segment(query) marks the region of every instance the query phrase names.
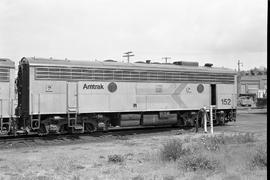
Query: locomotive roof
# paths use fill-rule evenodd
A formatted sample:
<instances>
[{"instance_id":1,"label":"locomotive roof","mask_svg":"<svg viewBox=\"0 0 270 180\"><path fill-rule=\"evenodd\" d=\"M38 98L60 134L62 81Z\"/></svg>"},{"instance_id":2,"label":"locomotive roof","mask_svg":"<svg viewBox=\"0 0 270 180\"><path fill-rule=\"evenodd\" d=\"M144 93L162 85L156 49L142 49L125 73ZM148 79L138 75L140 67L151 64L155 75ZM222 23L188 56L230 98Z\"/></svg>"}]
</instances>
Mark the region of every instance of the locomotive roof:
<instances>
[{"instance_id":1,"label":"locomotive roof","mask_svg":"<svg viewBox=\"0 0 270 180\"><path fill-rule=\"evenodd\" d=\"M0 67L4 67L15 68L15 63L9 59L5 58L0 58Z\"/></svg>"},{"instance_id":2,"label":"locomotive roof","mask_svg":"<svg viewBox=\"0 0 270 180\"><path fill-rule=\"evenodd\" d=\"M198 71L203 72L230 73L235 74L237 73L233 70L228 68L215 67L195 66L189 66L170 64L159 64L149 63L151 64L143 63L133 63L113 62L91 61L67 60L69 59L62 60L56 59L49 58L51 59L41 58L29 57L26 57L22 58L21 63L26 63L30 65L31 66L46 66L50 67L54 66L63 67L82 67L103 68L124 69L135 69L154 70L169 71L167 70L176 71Z\"/></svg>"}]
</instances>

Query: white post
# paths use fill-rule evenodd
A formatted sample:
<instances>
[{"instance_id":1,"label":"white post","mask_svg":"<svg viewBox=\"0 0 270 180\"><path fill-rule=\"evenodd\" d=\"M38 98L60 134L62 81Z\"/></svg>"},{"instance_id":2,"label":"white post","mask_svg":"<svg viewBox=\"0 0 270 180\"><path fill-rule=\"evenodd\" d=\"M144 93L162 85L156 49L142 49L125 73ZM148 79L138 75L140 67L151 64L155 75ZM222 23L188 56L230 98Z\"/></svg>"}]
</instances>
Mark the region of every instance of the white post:
<instances>
[{"instance_id":1,"label":"white post","mask_svg":"<svg viewBox=\"0 0 270 180\"><path fill-rule=\"evenodd\" d=\"M210 106L210 125L211 129L210 130L211 134L213 134L213 117L212 110L213 106L211 104Z\"/></svg>"},{"instance_id":2,"label":"white post","mask_svg":"<svg viewBox=\"0 0 270 180\"><path fill-rule=\"evenodd\" d=\"M206 107L204 107L205 112L204 113L204 132L207 133L207 119L206 115L207 111L206 113Z\"/></svg>"}]
</instances>

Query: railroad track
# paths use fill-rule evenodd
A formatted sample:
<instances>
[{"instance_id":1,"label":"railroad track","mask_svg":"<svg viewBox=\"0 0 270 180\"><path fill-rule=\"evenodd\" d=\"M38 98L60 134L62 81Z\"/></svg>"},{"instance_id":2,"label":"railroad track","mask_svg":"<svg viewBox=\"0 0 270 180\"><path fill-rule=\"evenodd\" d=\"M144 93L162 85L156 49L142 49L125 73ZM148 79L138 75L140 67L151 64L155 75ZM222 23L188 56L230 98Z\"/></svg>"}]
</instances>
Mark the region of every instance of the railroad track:
<instances>
[{"instance_id":1,"label":"railroad track","mask_svg":"<svg viewBox=\"0 0 270 180\"><path fill-rule=\"evenodd\" d=\"M99 142L106 141L114 139L123 140L129 140L130 136L134 136L142 134L146 134L164 132L169 132L173 130L182 130L188 132L194 131L193 128L189 128L185 127L186 128L174 127L146 127L142 128L132 128L116 129L112 129L106 132L94 132L90 134L58 134L42 136L36 135L9 136L0 137L0 149L6 149L24 147L30 147L56 145L75 144L79 143L94 142Z\"/></svg>"}]
</instances>

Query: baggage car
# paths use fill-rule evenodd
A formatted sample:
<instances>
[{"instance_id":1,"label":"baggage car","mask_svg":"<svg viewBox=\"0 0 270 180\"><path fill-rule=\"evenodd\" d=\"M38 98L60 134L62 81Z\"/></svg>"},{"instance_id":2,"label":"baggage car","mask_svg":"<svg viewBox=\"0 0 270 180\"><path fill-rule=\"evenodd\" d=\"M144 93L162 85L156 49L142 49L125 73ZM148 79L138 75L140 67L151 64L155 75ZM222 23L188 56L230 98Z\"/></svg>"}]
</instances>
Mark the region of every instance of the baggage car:
<instances>
[{"instance_id":1,"label":"baggage car","mask_svg":"<svg viewBox=\"0 0 270 180\"><path fill-rule=\"evenodd\" d=\"M9 59L0 58L0 134L6 134L10 132L11 124L14 117L14 100L15 96L14 87L15 67L15 64Z\"/></svg>"},{"instance_id":2,"label":"baggage car","mask_svg":"<svg viewBox=\"0 0 270 180\"><path fill-rule=\"evenodd\" d=\"M106 130L111 127L146 126L183 125L194 125L198 113L201 108L206 106L215 105L214 114L214 123L222 124L228 121L235 120L236 103L236 72L229 69L212 67L208 64L202 67L195 63L176 62L172 64L137 63L123 63L111 61L102 62L98 61L77 61L36 58L22 58L19 67L17 84L18 94L18 99L17 114L20 118L19 123L19 127L42 133L85 132L91 132L101 129Z\"/></svg>"}]
</instances>

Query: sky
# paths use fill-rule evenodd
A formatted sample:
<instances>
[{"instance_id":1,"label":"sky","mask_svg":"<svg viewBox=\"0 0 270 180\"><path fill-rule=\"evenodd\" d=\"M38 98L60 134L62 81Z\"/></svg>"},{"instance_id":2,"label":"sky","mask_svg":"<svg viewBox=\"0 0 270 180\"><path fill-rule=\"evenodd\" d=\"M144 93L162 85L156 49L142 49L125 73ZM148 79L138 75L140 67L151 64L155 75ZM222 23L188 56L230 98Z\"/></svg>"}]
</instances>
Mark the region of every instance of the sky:
<instances>
[{"instance_id":1,"label":"sky","mask_svg":"<svg viewBox=\"0 0 270 180\"><path fill-rule=\"evenodd\" d=\"M97 60L101 61L109 59L126 62L126 58L122 57L124 52L132 51L135 56L131 58L129 62L144 61L149 59L153 62L164 62L163 57L171 57L167 62L182 61L197 61L201 65L212 62L215 66L236 69L238 60L243 63L242 69L248 69L267 65L267 8L268 4L266 0L11 0L0 0L0 57L10 58L18 64L22 57L36 57L92 61Z\"/></svg>"}]
</instances>

